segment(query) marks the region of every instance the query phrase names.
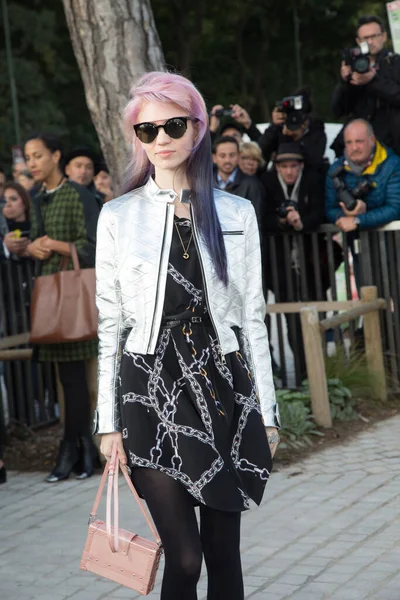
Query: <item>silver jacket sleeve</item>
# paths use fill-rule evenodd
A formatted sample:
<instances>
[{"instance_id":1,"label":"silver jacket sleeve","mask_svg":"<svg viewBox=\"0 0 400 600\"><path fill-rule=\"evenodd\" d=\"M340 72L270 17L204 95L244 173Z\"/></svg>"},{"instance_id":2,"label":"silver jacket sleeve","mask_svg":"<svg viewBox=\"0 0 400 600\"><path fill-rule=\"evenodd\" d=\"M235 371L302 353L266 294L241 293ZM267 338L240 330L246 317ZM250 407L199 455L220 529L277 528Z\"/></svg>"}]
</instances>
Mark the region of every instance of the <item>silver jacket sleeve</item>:
<instances>
[{"instance_id":1,"label":"silver jacket sleeve","mask_svg":"<svg viewBox=\"0 0 400 600\"><path fill-rule=\"evenodd\" d=\"M267 330L265 323L265 303L262 286L261 254L258 224L254 208L250 205L245 217L246 261L245 269L246 285L246 295L244 299L244 339L242 343L244 344L246 357L251 366L260 403L264 426L280 427L279 410L276 401Z\"/></svg>"},{"instance_id":2,"label":"silver jacket sleeve","mask_svg":"<svg viewBox=\"0 0 400 600\"><path fill-rule=\"evenodd\" d=\"M122 339L122 330L120 300L120 295L116 286L113 220L106 204L100 214L97 233L96 268L96 302L99 313L98 333L99 341L98 372L98 399L94 425L94 433L102 434L120 431L120 425L119 406L117 402L120 360L120 347Z\"/></svg>"}]
</instances>

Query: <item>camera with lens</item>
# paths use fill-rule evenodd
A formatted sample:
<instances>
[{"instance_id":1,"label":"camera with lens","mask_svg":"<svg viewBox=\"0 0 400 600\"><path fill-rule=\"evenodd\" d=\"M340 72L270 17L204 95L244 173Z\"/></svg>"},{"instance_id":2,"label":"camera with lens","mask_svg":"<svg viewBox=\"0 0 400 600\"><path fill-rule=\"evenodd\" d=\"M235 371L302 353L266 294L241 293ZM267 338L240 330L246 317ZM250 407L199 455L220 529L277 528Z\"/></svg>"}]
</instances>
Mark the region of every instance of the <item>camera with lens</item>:
<instances>
[{"instance_id":1,"label":"camera with lens","mask_svg":"<svg viewBox=\"0 0 400 600\"><path fill-rule=\"evenodd\" d=\"M374 186L367 180L361 180L355 188L351 190L348 190L344 182L340 177L340 176L343 171L343 165L338 165L330 174L337 196L339 202L344 204L348 211L352 211L356 208L358 200L363 200Z\"/></svg>"},{"instance_id":2,"label":"camera with lens","mask_svg":"<svg viewBox=\"0 0 400 600\"><path fill-rule=\"evenodd\" d=\"M277 214L280 219L285 219L287 216L288 212L288 208L294 208L294 210L298 211L298 203L292 200L287 200L283 202L282 202L278 208L277 207L276 212Z\"/></svg>"},{"instance_id":3,"label":"camera with lens","mask_svg":"<svg viewBox=\"0 0 400 600\"><path fill-rule=\"evenodd\" d=\"M294 111L302 111L304 108L304 100L302 95L298 95L296 96L289 96L284 98L280 101L276 103L276 107L279 111L287 114Z\"/></svg>"},{"instance_id":4,"label":"camera with lens","mask_svg":"<svg viewBox=\"0 0 400 600\"><path fill-rule=\"evenodd\" d=\"M351 67L352 71L361 74L367 73L370 68L370 60L369 62L370 51L369 46L367 42L361 42L360 45L354 48L346 48L343 52L343 59L346 65Z\"/></svg>"},{"instance_id":5,"label":"camera with lens","mask_svg":"<svg viewBox=\"0 0 400 600\"><path fill-rule=\"evenodd\" d=\"M214 116L218 118L225 117L231 117L233 113L233 111L232 109L228 109L222 108L214 111L214 113L210 114L210 116Z\"/></svg>"}]
</instances>

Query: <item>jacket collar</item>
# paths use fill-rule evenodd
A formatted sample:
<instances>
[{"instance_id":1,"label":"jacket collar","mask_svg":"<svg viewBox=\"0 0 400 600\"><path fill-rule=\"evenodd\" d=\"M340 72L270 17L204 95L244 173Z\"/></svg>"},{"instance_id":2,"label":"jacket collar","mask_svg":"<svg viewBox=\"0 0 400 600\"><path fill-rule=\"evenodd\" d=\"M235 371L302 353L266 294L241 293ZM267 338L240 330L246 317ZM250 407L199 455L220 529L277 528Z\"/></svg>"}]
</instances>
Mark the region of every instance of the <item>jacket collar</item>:
<instances>
[{"instance_id":1,"label":"jacket collar","mask_svg":"<svg viewBox=\"0 0 400 600\"><path fill-rule=\"evenodd\" d=\"M363 171L363 175L373 175L380 164L384 162L387 158L388 154L386 149L383 145L376 141L376 148L374 156L372 161L370 165Z\"/></svg>"},{"instance_id":2,"label":"jacket collar","mask_svg":"<svg viewBox=\"0 0 400 600\"><path fill-rule=\"evenodd\" d=\"M144 187L145 191L149 194L150 197L160 202L166 203L170 203L174 201L177 197L176 192L172 189L162 189L158 187L151 175Z\"/></svg>"}]
</instances>

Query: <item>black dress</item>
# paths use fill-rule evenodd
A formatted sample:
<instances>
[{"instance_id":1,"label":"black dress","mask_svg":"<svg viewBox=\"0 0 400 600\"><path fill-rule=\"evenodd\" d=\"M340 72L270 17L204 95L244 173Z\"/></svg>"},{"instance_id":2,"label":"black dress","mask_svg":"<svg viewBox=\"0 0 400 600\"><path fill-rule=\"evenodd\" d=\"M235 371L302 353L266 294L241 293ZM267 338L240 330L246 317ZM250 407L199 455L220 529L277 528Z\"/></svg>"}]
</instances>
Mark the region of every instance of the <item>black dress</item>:
<instances>
[{"instance_id":1,"label":"black dress","mask_svg":"<svg viewBox=\"0 0 400 600\"><path fill-rule=\"evenodd\" d=\"M190 257L186 260L176 230L178 226L185 248L189 242L191 231L190 219L176 219L170 254L163 315L163 320L182 319L197 316L205 317L201 323L184 323L174 327L162 326L154 355L141 355L123 350L121 369L121 413L124 445L130 468L141 467L159 470L179 481L193 497L195 504L203 503L212 508L227 511L241 511L249 507L249 497L259 505L272 467L271 455L251 374L241 352L233 352L223 357L213 328L207 316L200 265L193 240L188 251Z\"/></svg>"}]
</instances>

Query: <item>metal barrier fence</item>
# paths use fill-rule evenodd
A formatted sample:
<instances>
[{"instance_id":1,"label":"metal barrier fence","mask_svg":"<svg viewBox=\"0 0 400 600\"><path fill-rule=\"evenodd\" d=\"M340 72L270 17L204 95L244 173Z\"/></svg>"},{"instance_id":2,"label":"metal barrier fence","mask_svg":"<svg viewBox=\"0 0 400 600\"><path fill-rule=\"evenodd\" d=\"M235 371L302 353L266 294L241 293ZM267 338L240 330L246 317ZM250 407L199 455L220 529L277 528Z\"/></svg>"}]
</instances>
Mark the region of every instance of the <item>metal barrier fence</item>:
<instances>
[{"instance_id":1,"label":"metal barrier fence","mask_svg":"<svg viewBox=\"0 0 400 600\"><path fill-rule=\"evenodd\" d=\"M361 233L359 253L360 265L360 280L363 285L376 285L378 289L378 295L386 299L388 303L386 310L381 312L381 327L386 369L390 377L390 387L395 390L400 390L399 375L400 337L400 275L399 270L400 262L400 221L396 221L378 230Z\"/></svg>"},{"instance_id":2,"label":"metal barrier fence","mask_svg":"<svg viewBox=\"0 0 400 600\"><path fill-rule=\"evenodd\" d=\"M280 383L283 387L299 385L306 375L306 367L299 313L278 314L271 302L280 303L350 300L356 298L355 286L377 285L379 296L387 301L387 308L380 312L383 349L386 368L390 375L389 384L392 389L399 389L400 321L400 278L398 274L398 257L400 253L400 221L392 223L381 230L342 235L334 226L322 225L315 234L270 234L264 250L264 280L269 312L267 323L272 333L273 354L280 369ZM38 363L34 359L23 361L11 360L0 364L0 369L4 374L0 386L4 416L34 427L54 422L58 415L55 371L53 363ZM10 260L0 262L0 323L2 336L9 336L29 331L29 308L33 279L33 265L30 260L17 261ZM326 334L325 343L332 342L353 344L356 337L356 326L352 321L344 334L339 327ZM320 320L326 318L326 314L320 313Z\"/></svg>"},{"instance_id":3,"label":"metal barrier fence","mask_svg":"<svg viewBox=\"0 0 400 600\"><path fill-rule=\"evenodd\" d=\"M14 420L34 428L54 422L57 418L55 369L53 363L40 363L33 360L13 360L1 362L1 405L4 419L6 423L10 420ZM1 336L5 337L29 331L29 307L33 283L34 265L29 259L18 261L14 260L0 261L0 318ZM28 348L26 344L19 348Z\"/></svg>"},{"instance_id":4,"label":"metal barrier fence","mask_svg":"<svg viewBox=\"0 0 400 600\"><path fill-rule=\"evenodd\" d=\"M335 226L322 225L315 234L270 234L267 247L264 251L265 288L269 290L268 299L278 303L325 301L351 300L357 297L357 291L363 286L375 285L378 289L378 296L387 300L387 308L380 313L383 349L386 369L389 374L390 386L393 391L399 390L400 322L400 279L398 271L398 258L400 250L400 220L378 230L364 231L357 233L341 234ZM283 387L299 385L306 374L303 344L299 314L289 313L284 316L276 311L276 332L272 331L273 354L280 366L280 380ZM358 334L361 330L352 321L344 334L342 329L338 327L326 334L325 351L329 341L339 343L347 342L349 346L359 341ZM274 307L268 307L268 311L275 312ZM290 363L294 366L290 374ZM321 314L319 319L324 319L325 315Z\"/></svg>"}]
</instances>

